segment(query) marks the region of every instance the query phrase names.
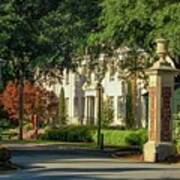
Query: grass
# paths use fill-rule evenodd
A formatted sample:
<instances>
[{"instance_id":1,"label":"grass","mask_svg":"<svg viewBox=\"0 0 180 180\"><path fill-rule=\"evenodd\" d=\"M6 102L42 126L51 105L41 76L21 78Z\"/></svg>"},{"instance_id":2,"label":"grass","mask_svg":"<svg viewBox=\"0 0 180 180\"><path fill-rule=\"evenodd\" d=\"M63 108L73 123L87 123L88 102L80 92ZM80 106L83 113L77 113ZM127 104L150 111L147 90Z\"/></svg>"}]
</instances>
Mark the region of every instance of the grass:
<instances>
[{"instance_id":1,"label":"grass","mask_svg":"<svg viewBox=\"0 0 180 180\"><path fill-rule=\"evenodd\" d=\"M73 142L63 142L57 141L39 140L22 140L24 141L16 140L5 140L0 143L8 146L9 144L16 145L14 144L26 145L31 144L37 146L41 145L46 146L50 146L54 147L54 145L59 146L61 146L65 148L73 148L78 149L78 148L94 150L99 149L99 147L97 147L97 143L95 142L91 143L77 142L79 143ZM132 149L132 147L128 145L120 145L106 144L105 143L104 148L109 149L115 149L124 151Z\"/></svg>"},{"instance_id":2,"label":"grass","mask_svg":"<svg viewBox=\"0 0 180 180\"><path fill-rule=\"evenodd\" d=\"M45 145L43 146L50 145L54 145L54 144L58 145L62 145L64 147L74 147L89 148L96 148L96 144L94 143L84 143L68 142L53 141L45 140L5 140L1 141L1 144L7 145L8 144L19 144L24 145L22 144L26 145L24 144L42 145Z\"/></svg>"},{"instance_id":3,"label":"grass","mask_svg":"<svg viewBox=\"0 0 180 180\"><path fill-rule=\"evenodd\" d=\"M135 131L131 130L102 130L102 132L104 135L104 144L108 146L128 146L128 145L125 140L126 136L131 133ZM97 133L95 133L93 137L93 139L96 143L97 139Z\"/></svg>"},{"instance_id":4,"label":"grass","mask_svg":"<svg viewBox=\"0 0 180 180\"><path fill-rule=\"evenodd\" d=\"M102 133L104 134L104 146L107 147L120 148L125 147L129 147L130 145L128 144L126 139L128 135L138 131L133 130L129 130L107 129L102 129ZM75 143L69 142L64 142L56 140L26 140L22 141L16 140L5 140L1 142L4 144L37 144L42 145L40 144L47 145L56 144L69 146L84 147L96 147L97 137L97 133L96 129L93 129L92 131L93 143L89 143L83 142L85 143L81 143L73 142ZM131 136L133 137L132 134Z\"/></svg>"}]
</instances>

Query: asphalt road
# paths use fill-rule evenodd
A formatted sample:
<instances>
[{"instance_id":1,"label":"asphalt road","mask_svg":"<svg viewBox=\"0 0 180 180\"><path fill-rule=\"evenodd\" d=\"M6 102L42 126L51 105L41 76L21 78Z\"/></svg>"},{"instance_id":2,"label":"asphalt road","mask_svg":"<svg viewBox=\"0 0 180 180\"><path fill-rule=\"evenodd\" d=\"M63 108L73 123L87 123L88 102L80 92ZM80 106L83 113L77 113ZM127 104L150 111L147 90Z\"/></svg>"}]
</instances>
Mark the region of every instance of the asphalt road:
<instances>
[{"instance_id":1,"label":"asphalt road","mask_svg":"<svg viewBox=\"0 0 180 180\"><path fill-rule=\"evenodd\" d=\"M75 149L77 150L49 150L45 151L37 150L23 150L14 152L12 161L17 164L21 165L21 169L14 171L4 172L0 172L0 180L36 180L55 180L63 179L67 180L70 179L77 180L108 179L108 180L115 179L154 179L180 179L180 164L159 164L141 163L129 161L121 159L112 158L106 153L102 153L95 151L82 150Z\"/></svg>"}]
</instances>

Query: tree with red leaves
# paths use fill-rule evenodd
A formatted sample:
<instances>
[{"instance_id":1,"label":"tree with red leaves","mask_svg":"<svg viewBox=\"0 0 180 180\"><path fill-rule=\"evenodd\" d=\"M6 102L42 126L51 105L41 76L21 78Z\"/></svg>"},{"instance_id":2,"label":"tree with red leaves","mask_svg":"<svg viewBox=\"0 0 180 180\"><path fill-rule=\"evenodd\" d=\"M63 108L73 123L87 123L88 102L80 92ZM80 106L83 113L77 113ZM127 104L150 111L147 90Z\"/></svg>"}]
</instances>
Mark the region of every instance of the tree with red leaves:
<instances>
[{"instance_id":1,"label":"tree with red leaves","mask_svg":"<svg viewBox=\"0 0 180 180\"><path fill-rule=\"evenodd\" d=\"M57 117L58 105L58 99L54 92L46 90L46 89L36 85L28 81L27 80L24 84L24 110L23 108L24 114L24 121L26 122L30 122L33 115L39 116L38 117L38 118L41 124L43 123L47 123L52 120L53 120ZM0 96L0 102L3 107L4 111L8 113L10 119L16 123L17 124L18 124L18 120L19 114L18 116L19 110L19 90L17 81L10 81Z\"/></svg>"}]
</instances>

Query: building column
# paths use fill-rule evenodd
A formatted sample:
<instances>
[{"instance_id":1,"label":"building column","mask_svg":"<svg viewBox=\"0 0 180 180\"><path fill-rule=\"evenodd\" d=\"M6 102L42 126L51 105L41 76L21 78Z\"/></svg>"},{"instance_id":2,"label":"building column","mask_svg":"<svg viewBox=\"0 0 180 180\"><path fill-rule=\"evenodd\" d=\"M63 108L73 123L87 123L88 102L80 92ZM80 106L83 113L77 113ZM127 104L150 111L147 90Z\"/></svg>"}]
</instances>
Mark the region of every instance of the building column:
<instances>
[{"instance_id":1,"label":"building column","mask_svg":"<svg viewBox=\"0 0 180 180\"><path fill-rule=\"evenodd\" d=\"M88 113L88 98L89 97L85 96L85 100L84 109L84 115L83 124L86 125L87 125Z\"/></svg>"},{"instance_id":2,"label":"building column","mask_svg":"<svg viewBox=\"0 0 180 180\"><path fill-rule=\"evenodd\" d=\"M167 42L163 39L159 39L157 42L157 52L160 58L147 72L149 76L149 113L148 142L144 146L144 160L147 162L152 162L163 161L168 157L174 154L174 148L172 140L172 99L174 91L174 77L178 71L174 68L166 61L167 53L168 53L167 48Z\"/></svg>"},{"instance_id":3,"label":"building column","mask_svg":"<svg viewBox=\"0 0 180 180\"><path fill-rule=\"evenodd\" d=\"M95 105L94 109L95 107L94 115L95 125L99 124L98 123L98 97L96 93L95 100Z\"/></svg>"}]
</instances>

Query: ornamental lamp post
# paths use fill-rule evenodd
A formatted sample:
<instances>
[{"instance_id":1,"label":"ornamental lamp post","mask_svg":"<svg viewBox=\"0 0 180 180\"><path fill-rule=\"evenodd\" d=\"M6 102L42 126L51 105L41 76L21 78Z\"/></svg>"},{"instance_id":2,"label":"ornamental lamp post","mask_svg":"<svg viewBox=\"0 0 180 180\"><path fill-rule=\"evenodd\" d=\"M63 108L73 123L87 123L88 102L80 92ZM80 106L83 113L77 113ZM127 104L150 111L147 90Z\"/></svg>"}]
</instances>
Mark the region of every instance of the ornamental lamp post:
<instances>
[{"instance_id":1,"label":"ornamental lamp post","mask_svg":"<svg viewBox=\"0 0 180 180\"><path fill-rule=\"evenodd\" d=\"M96 73L97 79L97 90L98 104L98 108L97 115L98 119L97 128L97 146L101 151L104 147L103 148L104 144L104 136L102 132L101 134L102 124L102 116L101 118L102 112L102 101L103 95L102 97L103 89L102 84L101 84L105 74L105 68L106 54L102 53L101 53L99 57L98 69Z\"/></svg>"}]
</instances>

